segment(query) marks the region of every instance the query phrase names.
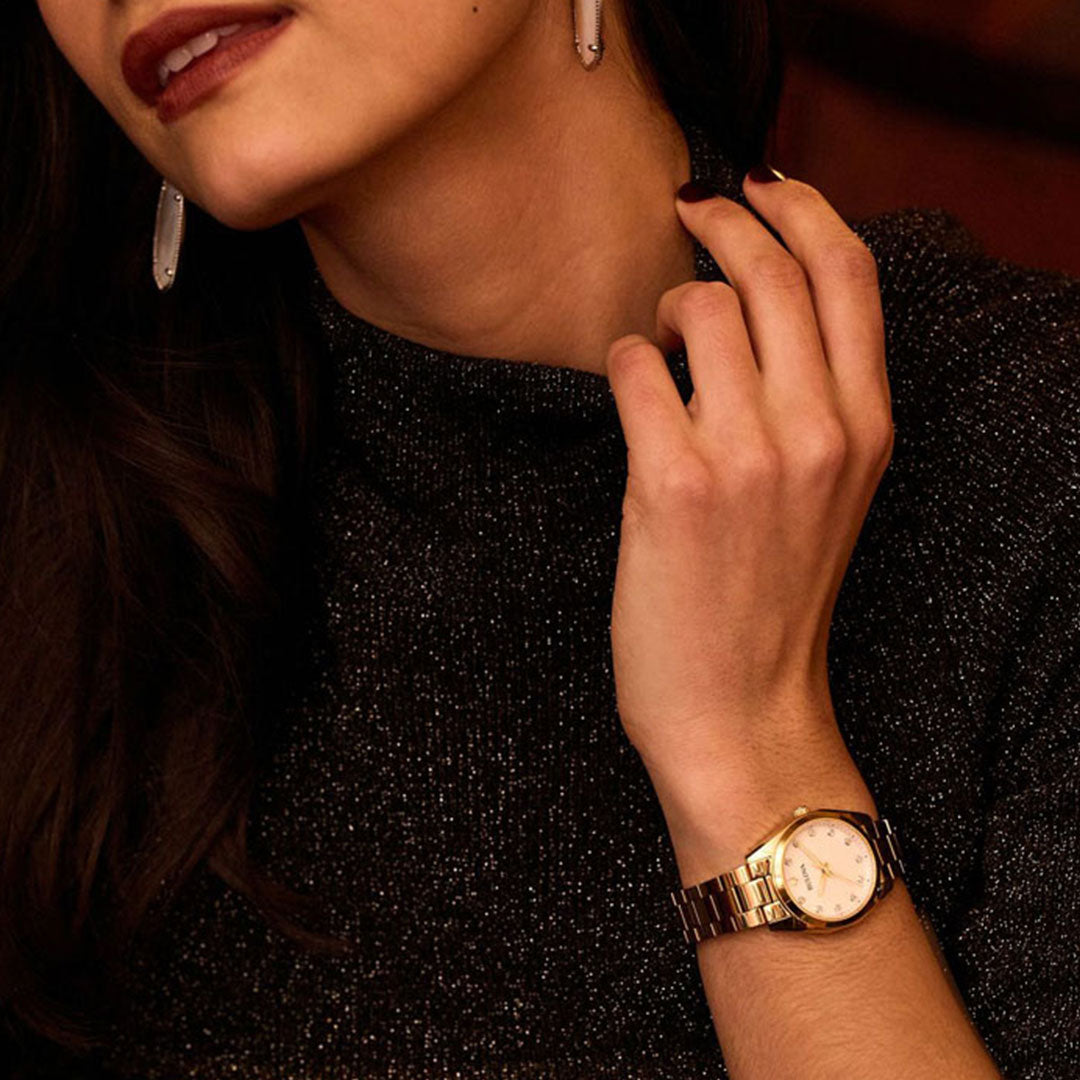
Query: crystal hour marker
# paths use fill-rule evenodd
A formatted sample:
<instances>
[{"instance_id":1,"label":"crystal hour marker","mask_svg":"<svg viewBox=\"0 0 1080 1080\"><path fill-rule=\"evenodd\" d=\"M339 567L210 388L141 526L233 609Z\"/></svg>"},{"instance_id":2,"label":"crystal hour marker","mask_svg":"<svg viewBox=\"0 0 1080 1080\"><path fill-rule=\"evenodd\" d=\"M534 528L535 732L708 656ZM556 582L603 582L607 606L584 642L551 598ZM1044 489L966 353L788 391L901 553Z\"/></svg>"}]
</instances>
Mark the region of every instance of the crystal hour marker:
<instances>
[{"instance_id":1,"label":"crystal hour marker","mask_svg":"<svg viewBox=\"0 0 1080 1080\"><path fill-rule=\"evenodd\" d=\"M867 866L873 859L873 853L866 838L843 820L824 817L807 823L793 831L781 856L783 870L777 879L777 885L784 887L790 904L827 922L840 922L851 917L863 907L870 898L873 877ZM832 878L841 886L848 885L847 893L839 894L839 888L830 888ZM812 843L802 846L803 838L812 838Z\"/></svg>"}]
</instances>

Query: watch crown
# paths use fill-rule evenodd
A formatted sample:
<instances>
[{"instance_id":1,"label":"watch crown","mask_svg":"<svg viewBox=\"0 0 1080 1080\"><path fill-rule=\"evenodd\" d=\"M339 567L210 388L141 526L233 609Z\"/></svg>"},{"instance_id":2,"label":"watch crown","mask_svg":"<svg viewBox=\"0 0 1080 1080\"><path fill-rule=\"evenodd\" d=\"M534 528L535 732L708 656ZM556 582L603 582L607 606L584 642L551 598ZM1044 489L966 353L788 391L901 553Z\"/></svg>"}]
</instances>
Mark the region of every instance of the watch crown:
<instances>
[{"instance_id":1,"label":"watch crown","mask_svg":"<svg viewBox=\"0 0 1080 1080\"><path fill-rule=\"evenodd\" d=\"M799 805L794 810L794 816L802 816L809 812L809 808L804 805Z\"/></svg>"}]
</instances>

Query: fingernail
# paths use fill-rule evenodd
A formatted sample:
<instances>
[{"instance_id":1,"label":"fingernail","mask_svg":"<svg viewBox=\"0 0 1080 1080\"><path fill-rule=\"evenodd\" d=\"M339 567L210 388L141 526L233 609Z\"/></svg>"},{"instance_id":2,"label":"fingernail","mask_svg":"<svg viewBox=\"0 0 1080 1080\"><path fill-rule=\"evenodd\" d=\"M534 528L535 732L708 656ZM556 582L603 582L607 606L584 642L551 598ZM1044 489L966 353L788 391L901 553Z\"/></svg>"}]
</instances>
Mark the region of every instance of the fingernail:
<instances>
[{"instance_id":1,"label":"fingernail","mask_svg":"<svg viewBox=\"0 0 1080 1080\"><path fill-rule=\"evenodd\" d=\"M786 180L787 178L782 172L763 162L755 166L749 171L748 175L750 179L758 183L767 183Z\"/></svg>"},{"instance_id":2,"label":"fingernail","mask_svg":"<svg viewBox=\"0 0 1080 1080\"><path fill-rule=\"evenodd\" d=\"M688 202L695 202L716 196L718 192L714 189L699 181L689 181L681 186L676 193L678 199Z\"/></svg>"}]
</instances>

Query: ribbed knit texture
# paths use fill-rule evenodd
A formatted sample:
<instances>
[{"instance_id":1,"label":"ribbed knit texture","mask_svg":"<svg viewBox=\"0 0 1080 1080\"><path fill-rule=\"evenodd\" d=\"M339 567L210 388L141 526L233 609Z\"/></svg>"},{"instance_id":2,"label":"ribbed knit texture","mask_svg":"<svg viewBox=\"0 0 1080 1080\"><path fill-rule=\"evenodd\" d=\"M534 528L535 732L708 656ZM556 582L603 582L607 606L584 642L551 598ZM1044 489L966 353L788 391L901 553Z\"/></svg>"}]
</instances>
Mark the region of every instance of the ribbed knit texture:
<instances>
[{"instance_id":1,"label":"ribbed knit texture","mask_svg":"<svg viewBox=\"0 0 1080 1080\"><path fill-rule=\"evenodd\" d=\"M353 959L307 956L263 924L246 902L207 874L193 880L163 934L132 957L127 1005L109 1055L113 1067L158 1078L497 1080L703 1080L727 1076L692 948L683 941L668 893L679 881L660 805L616 715L609 624L627 451L607 378L584 370L438 352L368 324L342 308L316 275L310 297L332 386L312 493L310 571L315 590L310 623L295 627L302 663L273 735L275 751L253 805L252 849L282 881L329 898L331 927L361 942ZM878 804L904 839L910 892L933 926L980 1032L1010 1080L1076 1076L1080 1061L1080 593L1078 582L1080 280L988 259L956 219L939 210L903 210L855 225L879 261L896 432L895 451L867 517L837 603L830 640L830 678L838 722ZM687 126L694 174L746 206L735 171L701 133ZM668 358L685 402L691 391L684 351ZM697 277L722 279L714 260L698 245Z\"/></svg>"}]
</instances>

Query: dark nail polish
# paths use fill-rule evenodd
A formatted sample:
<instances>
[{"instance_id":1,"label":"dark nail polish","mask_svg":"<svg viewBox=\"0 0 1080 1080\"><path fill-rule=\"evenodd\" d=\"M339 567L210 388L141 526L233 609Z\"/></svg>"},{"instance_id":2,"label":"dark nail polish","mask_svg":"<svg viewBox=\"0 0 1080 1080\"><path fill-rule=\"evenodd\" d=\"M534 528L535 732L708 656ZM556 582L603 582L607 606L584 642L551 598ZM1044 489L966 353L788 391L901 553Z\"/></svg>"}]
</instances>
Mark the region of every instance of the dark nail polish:
<instances>
[{"instance_id":1,"label":"dark nail polish","mask_svg":"<svg viewBox=\"0 0 1080 1080\"><path fill-rule=\"evenodd\" d=\"M749 177L756 182L761 183L767 183L787 180L786 176L778 170L763 162L756 165L749 171Z\"/></svg>"},{"instance_id":2,"label":"dark nail polish","mask_svg":"<svg viewBox=\"0 0 1080 1080\"><path fill-rule=\"evenodd\" d=\"M680 200L688 202L695 202L716 196L718 192L705 184L698 181L689 181L681 186L677 192L677 196Z\"/></svg>"}]
</instances>

